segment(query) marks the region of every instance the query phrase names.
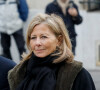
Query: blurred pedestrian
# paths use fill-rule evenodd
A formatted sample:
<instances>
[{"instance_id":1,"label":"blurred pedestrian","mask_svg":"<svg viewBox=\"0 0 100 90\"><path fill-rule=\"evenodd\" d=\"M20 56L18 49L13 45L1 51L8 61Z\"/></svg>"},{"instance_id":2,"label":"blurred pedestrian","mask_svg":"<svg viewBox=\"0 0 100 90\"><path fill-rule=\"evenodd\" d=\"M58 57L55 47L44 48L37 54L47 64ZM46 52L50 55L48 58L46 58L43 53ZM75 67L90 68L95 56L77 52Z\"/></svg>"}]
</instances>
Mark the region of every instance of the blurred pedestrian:
<instances>
[{"instance_id":1,"label":"blurred pedestrian","mask_svg":"<svg viewBox=\"0 0 100 90\"><path fill-rule=\"evenodd\" d=\"M12 59L11 52L10 54L11 41L11 37L13 36L17 45L20 56L21 56L22 53L25 52L25 43L23 35L23 21L24 23L27 19L28 15L28 7L26 1L27 0L0 0L0 25L1 39L1 43L3 50L3 56L8 58L11 59Z\"/></svg>"},{"instance_id":2,"label":"blurred pedestrian","mask_svg":"<svg viewBox=\"0 0 100 90\"><path fill-rule=\"evenodd\" d=\"M82 18L79 13L78 6L71 0L54 0L54 1L47 5L45 12L48 14L52 14L53 13L59 15L61 18L62 16L62 20L63 19L67 29L68 29L69 35L71 40L72 46L72 50L75 56L76 41L76 37L77 35L75 29L75 24L77 24L77 25L81 23L82 22Z\"/></svg>"},{"instance_id":3,"label":"blurred pedestrian","mask_svg":"<svg viewBox=\"0 0 100 90\"><path fill-rule=\"evenodd\" d=\"M21 63L11 70L9 71L8 75L8 79L10 87L10 90L95 90L94 82L93 81L90 74L89 73L82 65L82 63L74 60L72 59L74 58L73 54L71 50L71 43L65 26L63 20L59 17L55 15L39 14L33 19L29 26L27 34L27 46L29 50L29 53L23 57L23 61L21 61Z\"/></svg>"},{"instance_id":4,"label":"blurred pedestrian","mask_svg":"<svg viewBox=\"0 0 100 90\"><path fill-rule=\"evenodd\" d=\"M1 56L0 57L0 90L10 90L7 77L8 73L9 70L13 68L16 64L16 63L8 59Z\"/></svg>"}]
</instances>

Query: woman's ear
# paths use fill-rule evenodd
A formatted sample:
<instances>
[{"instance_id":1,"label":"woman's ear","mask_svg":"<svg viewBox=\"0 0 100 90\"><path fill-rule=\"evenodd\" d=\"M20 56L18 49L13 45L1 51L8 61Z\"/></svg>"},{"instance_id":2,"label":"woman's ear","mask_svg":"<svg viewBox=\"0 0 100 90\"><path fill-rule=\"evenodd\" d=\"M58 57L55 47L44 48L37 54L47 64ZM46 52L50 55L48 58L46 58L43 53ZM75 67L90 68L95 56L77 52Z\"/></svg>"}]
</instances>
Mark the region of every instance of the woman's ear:
<instances>
[{"instance_id":1,"label":"woman's ear","mask_svg":"<svg viewBox=\"0 0 100 90\"><path fill-rule=\"evenodd\" d=\"M60 46L62 42L63 38L62 34L61 36L60 34L58 37L58 46Z\"/></svg>"}]
</instances>

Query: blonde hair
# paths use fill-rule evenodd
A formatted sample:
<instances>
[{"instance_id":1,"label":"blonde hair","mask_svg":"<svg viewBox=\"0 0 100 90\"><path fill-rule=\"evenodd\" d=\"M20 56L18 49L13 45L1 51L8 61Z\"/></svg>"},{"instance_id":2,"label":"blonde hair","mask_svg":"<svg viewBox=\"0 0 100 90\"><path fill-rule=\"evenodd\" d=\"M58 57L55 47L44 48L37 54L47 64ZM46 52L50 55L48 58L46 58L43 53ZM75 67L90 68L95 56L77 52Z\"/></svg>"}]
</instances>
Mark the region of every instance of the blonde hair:
<instances>
[{"instance_id":1,"label":"blonde hair","mask_svg":"<svg viewBox=\"0 0 100 90\"><path fill-rule=\"evenodd\" d=\"M58 58L54 60L54 64L55 63L61 62L65 60L65 61L70 62L72 61L74 56L73 56L71 43L69 37L69 36L64 23L62 19L58 16L53 14L52 15L42 14L37 14L39 15L35 16L31 22L28 27L27 36L27 47L29 50L29 54L23 56L23 60L27 60L31 57L32 53L32 51L30 45L30 37L33 30L36 25L42 24L46 24L51 31L52 29L52 31L55 35L57 38L60 34L62 36L62 40L60 46L58 48L59 52L56 54L53 55L59 55L59 56Z\"/></svg>"}]
</instances>

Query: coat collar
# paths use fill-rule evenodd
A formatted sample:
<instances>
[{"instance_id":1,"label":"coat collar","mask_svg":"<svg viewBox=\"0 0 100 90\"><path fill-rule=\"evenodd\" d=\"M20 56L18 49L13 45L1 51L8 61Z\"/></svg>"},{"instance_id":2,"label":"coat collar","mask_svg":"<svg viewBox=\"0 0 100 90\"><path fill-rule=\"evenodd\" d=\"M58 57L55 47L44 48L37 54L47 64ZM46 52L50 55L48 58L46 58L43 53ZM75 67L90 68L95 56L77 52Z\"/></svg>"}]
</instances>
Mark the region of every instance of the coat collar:
<instances>
[{"instance_id":1,"label":"coat collar","mask_svg":"<svg viewBox=\"0 0 100 90\"><path fill-rule=\"evenodd\" d=\"M56 89L54 90L71 90L71 89L73 85L73 83L78 73L81 71L82 67L82 63L77 61L73 61L72 63L66 63L62 66L61 67L59 70L57 78ZM16 66L11 70L8 72L8 81L10 86L10 90L15 90L15 89L18 85L24 78L26 72L26 68L27 66L28 60L21 62L20 64Z\"/></svg>"}]
</instances>

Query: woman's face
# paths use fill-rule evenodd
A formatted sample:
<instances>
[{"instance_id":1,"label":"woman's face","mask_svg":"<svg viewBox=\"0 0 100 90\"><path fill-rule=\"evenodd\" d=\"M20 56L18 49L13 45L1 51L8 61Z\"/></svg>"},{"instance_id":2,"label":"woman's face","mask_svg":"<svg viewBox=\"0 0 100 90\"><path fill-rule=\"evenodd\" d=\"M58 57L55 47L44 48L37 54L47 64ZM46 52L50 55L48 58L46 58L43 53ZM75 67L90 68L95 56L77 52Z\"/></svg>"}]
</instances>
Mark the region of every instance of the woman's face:
<instances>
[{"instance_id":1,"label":"woman's face","mask_svg":"<svg viewBox=\"0 0 100 90\"><path fill-rule=\"evenodd\" d=\"M43 24L38 24L40 25L36 25L33 30L31 34L30 45L33 52L36 56L42 58L47 56L52 53L56 50L56 47L58 44L59 43L58 40L54 34L48 27L47 25Z\"/></svg>"}]
</instances>

